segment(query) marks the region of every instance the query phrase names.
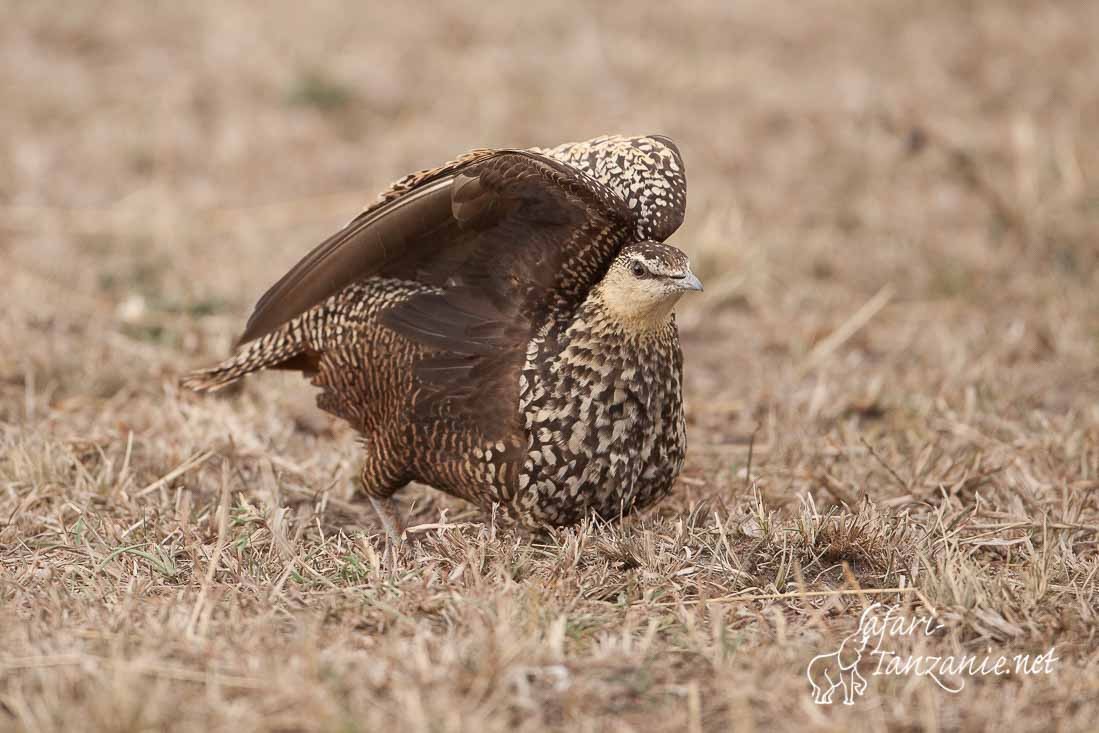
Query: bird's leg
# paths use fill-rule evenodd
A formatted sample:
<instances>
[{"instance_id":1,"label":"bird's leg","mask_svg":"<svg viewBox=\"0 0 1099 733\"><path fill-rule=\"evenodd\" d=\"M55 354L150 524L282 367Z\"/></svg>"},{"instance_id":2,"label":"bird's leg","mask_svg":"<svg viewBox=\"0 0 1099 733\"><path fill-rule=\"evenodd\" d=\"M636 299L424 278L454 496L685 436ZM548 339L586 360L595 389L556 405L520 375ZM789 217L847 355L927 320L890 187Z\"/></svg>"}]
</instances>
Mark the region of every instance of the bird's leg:
<instances>
[{"instance_id":1,"label":"bird's leg","mask_svg":"<svg viewBox=\"0 0 1099 733\"><path fill-rule=\"evenodd\" d=\"M409 482L403 477L400 468L394 469L391 461L385 460L387 454L368 452L361 467L359 478L362 490L367 496L377 516L394 548L401 546L403 528L398 507L392 496Z\"/></svg>"},{"instance_id":2,"label":"bird's leg","mask_svg":"<svg viewBox=\"0 0 1099 733\"><path fill-rule=\"evenodd\" d=\"M370 495L370 502L389 538L395 547L401 545L403 528L398 506L396 500L390 497L380 499Z\"/></svg>"}]
</instances>

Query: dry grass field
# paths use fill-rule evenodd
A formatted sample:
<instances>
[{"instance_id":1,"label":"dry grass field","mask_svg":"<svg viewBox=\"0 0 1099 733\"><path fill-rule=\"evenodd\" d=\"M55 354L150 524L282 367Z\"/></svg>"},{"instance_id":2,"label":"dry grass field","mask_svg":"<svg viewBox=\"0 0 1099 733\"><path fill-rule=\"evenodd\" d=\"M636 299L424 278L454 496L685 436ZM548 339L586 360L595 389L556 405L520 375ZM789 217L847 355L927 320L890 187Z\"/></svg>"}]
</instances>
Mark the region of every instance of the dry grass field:
<instances>
[{"instance_id":1,"label":"dry grass field","mask_svg":"<svg viewBox=\"0 0 1099 733\"><path fill-rule=\"evenodd\" d=\"M0 730L54 731L1015 730L1094 731L1099 720L1099 39L1099 3L1059 1L578 3L450 4L3 1L0 52ZM414 539L394 554L352 485L357 456L352 432L314 409L312 388L293 375L263 374L226 398L180 392L180 374L224 356L261 291L391 180L475 146L550 145L606 132L667 133L681 145L689 174L689 216L673 241L689 252L707 291L681 307L690 454L673 499L626 523L527 536L421 486L404 492ZM888 640L897 655L1056 655L1041 672L960 676L957 694L920 675L872 675L854 705L814 705L805 670L813 656L835 650L875 600L936 618L942 629Z\"/></svg>"}]
</instances>

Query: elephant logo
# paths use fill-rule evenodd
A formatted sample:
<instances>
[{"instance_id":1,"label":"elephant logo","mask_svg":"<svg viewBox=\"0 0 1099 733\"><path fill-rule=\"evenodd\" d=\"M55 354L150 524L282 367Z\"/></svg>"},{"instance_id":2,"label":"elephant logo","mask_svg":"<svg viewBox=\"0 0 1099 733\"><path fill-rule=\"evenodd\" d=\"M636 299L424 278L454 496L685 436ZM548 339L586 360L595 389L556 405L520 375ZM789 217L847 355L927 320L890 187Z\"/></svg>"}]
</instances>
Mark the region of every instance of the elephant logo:
<instances>
[{"instance_id":1,"label":"elephant logo","mask_svg":"<svg viewBox=\"0 0 1099 733\"><path fill-rule=\"evenodd\" d=\"M867 687L867 681L858 670L858 665L871 638L871 633L860 624L860 628L844 639L836 651L818 655L810 661L806 673L812 689L813 701L817 704L831 704L837 688L843 687L844 704L852 706L856 695L862 695Z\"/></svg>"}]
</instances>

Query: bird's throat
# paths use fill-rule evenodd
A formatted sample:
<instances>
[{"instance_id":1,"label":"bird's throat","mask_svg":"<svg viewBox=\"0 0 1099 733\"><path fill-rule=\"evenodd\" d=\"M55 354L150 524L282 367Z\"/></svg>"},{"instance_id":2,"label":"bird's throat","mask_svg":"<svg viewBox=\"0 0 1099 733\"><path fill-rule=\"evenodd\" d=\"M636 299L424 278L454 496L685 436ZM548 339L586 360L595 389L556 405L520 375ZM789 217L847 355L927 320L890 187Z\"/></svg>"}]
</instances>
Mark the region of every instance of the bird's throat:
<instances>
[{"instance_id":1,"label":"bird's throat","mask_svg":"<svg viewBox=\"0 0 1099 733\"><path fill-rule=\"evenodd\" d=\"M673 321L673 310L679 299L681 294L673 294L658 298L623 290L611 290L596 288L589 297L590 312L598 313L601 319L623 331L640 335L660 332L668 328Z\"/></svg>"}]
</instances>

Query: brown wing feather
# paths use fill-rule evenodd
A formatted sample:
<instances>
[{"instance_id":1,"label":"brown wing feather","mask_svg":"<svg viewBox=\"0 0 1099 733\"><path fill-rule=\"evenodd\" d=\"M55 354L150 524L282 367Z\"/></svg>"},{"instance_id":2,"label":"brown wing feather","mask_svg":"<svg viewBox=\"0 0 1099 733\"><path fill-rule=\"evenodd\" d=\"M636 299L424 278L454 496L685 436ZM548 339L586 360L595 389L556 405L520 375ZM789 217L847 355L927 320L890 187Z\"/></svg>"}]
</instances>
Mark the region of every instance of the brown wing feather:
<instances>
[{"instance_id":1,"label":"brown wing feather","mask_svg":"<svg viewBox=\"0 0 1099 733\"><path fill-rule=\"evenodd\" d=\"M402 178L380 195L379 199L338 232L322 243L270 288L258 302L238 343L261 337L356 280L387 271L393 276L424 281L428 274L418 263L435 261L431 269L438 275L466 257L456 249L451 234L432 228L440 224L449 202L455 221L465 226L493 214L494 199L482 195L477 177L461 176L462 169L509 151L475 150L436 168L422 170ZM568 143L549 149L530 149L542 161L555 161L590 179L590 185L601 191L600 197L618 207L624 202L633 214L636 238L664 240L678 227L684 217L686 185L681 155L670 139L659 135L630 137L609 135L578 143Z\"/></svg>"},{"instance_id":2,"label":"brown wing feather","mask_svg":"<svg viewBox=\"0 0 1099 733\"><path fill-rule=\"evenodd\" d=\"M424 391L418 407L426 417L441 413L479 426L486 436L502 439L517 433L518 376L530 338L545 322L570 315L633 233L633 215L619 198L565 166L530 153L510 151L469 167L456 184L454 212L492 210L491 226L461 227L446 252L460 252L462 256L445 264L446 284L440 293L418 295L384 313L381 322L434 352L417 366L417 378ZM435 263L424 263L429 274Z\"/></svg>"},{"instance_id":3,"label":"brown wing feather","mask_svg":"<svg viewBox=\"0 0 1099 733\"><path fill-rule=\"evenodd\" d=\"M437 229L449 222L451 203L451 185L457 172L471 163L491 157L496 151L476 150L442 166L409 175L392 185L379 199L340 230L316 247L280 279L259 299L237 344L241 344L263 336L354 282L387 269L407 279L415 279L415 261L430 259L434 250L446 243L446 237L437 236Z\"/></svg>"},{"instance_id":4,"label":"brown wing feather","mask_svg":"<svg viewBox=\"0 0 1099 733\"><path fill-rule=\"evenodd\" d=\"M450 181L445 179L414 191L384 208L359 217L313 250L278 281L259 300L238 343L244 343L263 336L361 278L377 273L398 258L411 255L416 245L438 242L431 234L450 214Z\"/></svg>"},{"instance_id":5,"label":"brown wing feather","mask_svg":"<svg viewBox=\"0 0 1099 733\"><path fill-rule=\"evenodd\" d=\"M561 163L533 153L507 150L493 151L478 150L434 170L413 174L386 191L380 202L368 208L338 232L311 251L260 298L238 343L244 343L265 335L354 282L373 275L399 278L444 285L451 269L466 258L461 245L469 239L465 230L488 226L501 211L492 189L484 189L477 175L466 172L487 161L505 157L525 160L529 170L542 169L542 185L549 185L550 169L558 184L588 189L593 200L627 217L632 216L616 194L598 182L585 178Z\"/></svg>"}]
</instances>

